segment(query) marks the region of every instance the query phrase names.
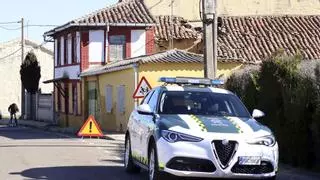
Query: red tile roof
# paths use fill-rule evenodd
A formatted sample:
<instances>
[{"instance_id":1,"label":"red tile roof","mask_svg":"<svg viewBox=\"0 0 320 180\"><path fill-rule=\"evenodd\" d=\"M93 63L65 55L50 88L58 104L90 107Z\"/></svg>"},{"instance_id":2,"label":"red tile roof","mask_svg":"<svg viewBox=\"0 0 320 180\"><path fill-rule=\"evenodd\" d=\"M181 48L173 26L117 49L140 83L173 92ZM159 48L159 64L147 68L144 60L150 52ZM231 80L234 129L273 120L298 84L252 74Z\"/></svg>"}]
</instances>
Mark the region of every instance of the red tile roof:
<instances>
[{"instance_id":1,"label":"red tile roof","mask_svg":"<svg viewBox=\"0 0 320 180\"><path fill-rule=\"evenodd\" d=\"M156 30L156 38L159 40L167 40L171 39L172 36L173 38L174 39L194 39L198 38L199 33L188 23L188 21L181 17L173 16L172 19L168 16L158 16L155 18L157 23Z\"/></svg>"},{"instance_id":2,"label":"red tile roof","mask_svg":"<svg viewBox=\"0 0 320 180\"><path fill-rule=\"evenodd\" d=\"M141 26L146 26L155 25L155 20L146 7L144 3L139 0L132 0L120 2L112 6L101 9L77 19L71 21L63 25L57 27L45 33L46 36L50 36L56 33L72 26L104 26L108 24L114 26L132 26L136 25Z\"/></svg>"},{"instance_id":3,"label":"red tile roof","mask_svg":"<svg viewBox=\"0 0 320 180\"><path fill-rule=\"evenodd\" d=\"M150 55L144 55L137 57L116 61L103 66L90 68L85 71L81 73L81 76L90 76L104 73L108 72L117 71L125 69L132 68L134 63L138 64L153 63L153 64L162 63L181 63L179 64L188 63L203 63L203 55L194 53L188 52L184 50L175 49L171 49L171 50L160 52L155 53ZM223 63L230 63L230 61L227 61L219 59L218 62ZM240 60L236 60L233 62L242 63L246 63Z\"/></svg>"},{"instance_id":4,"label":"red tile roof","mask_svg":"<svg viewBox=\"0 0 320 180\"><path fill-rule=\"evenodd\" d=\"M218 31L218 55L219 59L243 59L248 62L255 62L265 60L274 52L280 49L284 49L287 54L292 55L299 51L300 51L305 59L320 59L320 16L266 16L262 17L221 17L222 24Z\"/></svg>"},{"instance_id":5,"label":"red tile roof","mask_svg":"<svg viewBox=\"0 0 320 180\"><path fill-rule=\"evenodd\" d=\"M85 16L81 18L77 19L71 22L80 23L155 23L155 21L147 9L144 3L139 0L131 0L129 1L119 2L113 6L104 8Z\"/></svg>"}]
</instances>

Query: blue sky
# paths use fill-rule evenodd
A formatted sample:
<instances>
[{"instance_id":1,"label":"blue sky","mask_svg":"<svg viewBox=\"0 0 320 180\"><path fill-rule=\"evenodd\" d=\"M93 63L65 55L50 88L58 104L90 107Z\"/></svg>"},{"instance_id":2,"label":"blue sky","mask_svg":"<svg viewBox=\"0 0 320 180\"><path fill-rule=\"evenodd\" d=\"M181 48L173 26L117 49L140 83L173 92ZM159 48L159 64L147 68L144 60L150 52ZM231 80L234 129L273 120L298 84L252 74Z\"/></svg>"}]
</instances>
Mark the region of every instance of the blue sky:
<instances>
[{"instance_id":1,"label":"blue sky","mask_svg":"<svg viewBox=\"0 0 320 180\"><path fill-rule=\"evenodd\" d=\"M20 29L16 30L6 30L2 28L6 28L15 29L21 26L19 23L7 25L1 23L4 22L20 21L22 17L25 19L25 25L61 25L71 20L75 19L99 9L104 7L109 6L117 2L119 0L49 0L9 0L1 4L0 9L0 42L10 41L11 39L20 38L21 34ZM54 27L26 27L25 32L26 37L32 40L38 41L39 43L43 42L43 33L53 28Z\"/></svg>"}]
</instances>

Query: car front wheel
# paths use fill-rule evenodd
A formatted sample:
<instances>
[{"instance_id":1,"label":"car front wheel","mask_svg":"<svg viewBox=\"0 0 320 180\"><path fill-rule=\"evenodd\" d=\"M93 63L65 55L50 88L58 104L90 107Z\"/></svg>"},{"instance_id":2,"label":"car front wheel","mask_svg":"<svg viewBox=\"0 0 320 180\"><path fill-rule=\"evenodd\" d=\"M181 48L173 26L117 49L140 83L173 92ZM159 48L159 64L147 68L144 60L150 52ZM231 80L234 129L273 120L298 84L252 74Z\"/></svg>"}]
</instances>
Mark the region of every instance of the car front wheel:
<instances>
[{"instance_id":1,"label":"car front wheel","mask_svg":"<svg viewBox=\"0 0 320 180\"><path fill-rule=\"evenodd\" d=\"M151 147L149 151L149 156L148 160L149 158L148 166L149 180L159 180L160 178L160 174L159 170L158 163L157 153L155 145L151 145Z\"/></svg>"},{"instance_id":2,"label":"car front wheel","mask_svg":"<svg viewBox=\"0 0 320 180\"><path fill-rule=\"evenodd\" d=\"M127 172L132 173L136 173L140 172L140 167L138 167L138 166L134 164L132 157L131 146L130 139L128 136L125 141L125 146L124 161L124 165Z\"/></svg>"}]
</instances>

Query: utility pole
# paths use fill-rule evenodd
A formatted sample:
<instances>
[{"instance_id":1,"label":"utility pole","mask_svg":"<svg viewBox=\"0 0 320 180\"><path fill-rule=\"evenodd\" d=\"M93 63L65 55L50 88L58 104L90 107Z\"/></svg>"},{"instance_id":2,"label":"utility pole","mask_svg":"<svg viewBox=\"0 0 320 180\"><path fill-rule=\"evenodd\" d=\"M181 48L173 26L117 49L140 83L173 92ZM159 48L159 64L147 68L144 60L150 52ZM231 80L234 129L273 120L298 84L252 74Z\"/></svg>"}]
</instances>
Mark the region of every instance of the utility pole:
<instances>
[{"instance_id":1,"label":"utility pole","mask_svg":"<svg viewBox=\"0 0 320 180\"><path fill-rule=\"evenodd\" d=\"M25 44L24 35L24 18L21 18L21 64L23 63L24 59L24 48ZM23 119L25 114L25 91L22 81L21 82L21 113Z\"/></svg>"},{"instance_id":2,"label":"utility pole","mask_svg":"<svg viewBox=\"0 0 320 180\"><path fill-rule=\"evenodd\" d=\"M203 23L204 34L203 38L204 38L204 77L208 78L213 79L216 77L217 67L217 19L216 4L216 0L202 0L202 9L203 15L202 19Z\"/></svg>"}]
</instances>

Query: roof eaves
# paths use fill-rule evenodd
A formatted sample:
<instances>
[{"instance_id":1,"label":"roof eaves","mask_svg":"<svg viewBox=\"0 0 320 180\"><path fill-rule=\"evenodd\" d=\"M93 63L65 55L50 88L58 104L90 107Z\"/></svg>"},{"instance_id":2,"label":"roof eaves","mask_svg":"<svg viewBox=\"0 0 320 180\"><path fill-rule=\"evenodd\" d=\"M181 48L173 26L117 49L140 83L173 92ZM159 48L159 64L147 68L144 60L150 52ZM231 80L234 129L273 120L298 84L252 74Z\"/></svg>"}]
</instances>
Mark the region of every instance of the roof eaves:
<instances>
[{"instance_id":1,"label":"roof eaves","mask_svg":"<svg viewBox=\"0 0 320 180\"><path fill-rule=\"evenodd\" d=\"M85 77L98 75L111 72L118 71L126 69L132 68L135 63L131 63L126 65L121 66L117 66L108 68L105 68L101 70L94 71L90 71L84 72L80 74L80 77Z\"/></svg>"},{"instance_id":2,"label":"roof eaves","mask_svg":"<svg viewBox=\"0 0 320 180\"><path fill-rule=\"evenodd\" d=\"M145 27L156 26L156 23L68 23L70 24L63 25L56 28L52 30L48 31L44 33L44 36L52 36L57 33L66 29L73 27L99 27L110 26L127 27Z\"/></svg>"}]
</instances>

